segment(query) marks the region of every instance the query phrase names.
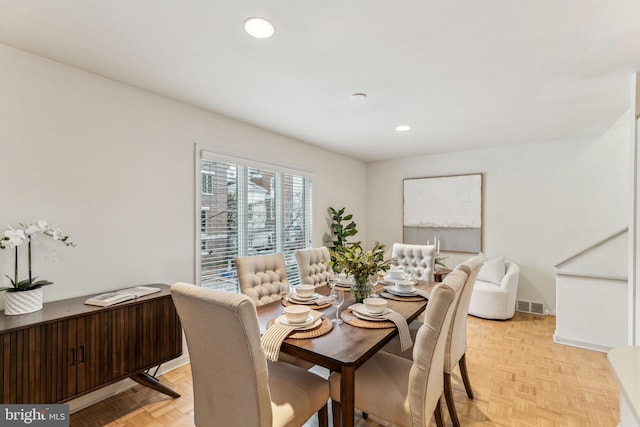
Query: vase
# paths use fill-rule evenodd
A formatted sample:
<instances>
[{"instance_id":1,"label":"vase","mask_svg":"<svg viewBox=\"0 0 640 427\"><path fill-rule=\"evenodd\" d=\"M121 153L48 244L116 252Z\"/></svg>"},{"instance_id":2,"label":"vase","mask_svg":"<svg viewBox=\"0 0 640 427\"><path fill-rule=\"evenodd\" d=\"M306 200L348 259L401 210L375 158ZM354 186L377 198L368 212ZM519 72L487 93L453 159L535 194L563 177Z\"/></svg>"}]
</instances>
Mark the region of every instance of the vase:
<instances>
[{"instance_id":1,"label":"vase","mask_svg":"<svg viewBox=\"0 0 640 427\"><path fill-rule=\"evenodd\" d=\"M351 293L354 298L356 303L363 303L364 299L369 297L371 293L372 287L368 277L363 277L353 276L352 280L351 289Z\"/></svg>"},{"instance_id":2,"label":"vase","mask_svg":"<svg viewBox=\"0 0 640 427\"><path fill-rule=\"evenodd\" d=\"M31 313L42 309L43 305L43 292L41 287L27 291L15 292L5 291L5 315L17 315Z\"/></svg>"}]
</instances>

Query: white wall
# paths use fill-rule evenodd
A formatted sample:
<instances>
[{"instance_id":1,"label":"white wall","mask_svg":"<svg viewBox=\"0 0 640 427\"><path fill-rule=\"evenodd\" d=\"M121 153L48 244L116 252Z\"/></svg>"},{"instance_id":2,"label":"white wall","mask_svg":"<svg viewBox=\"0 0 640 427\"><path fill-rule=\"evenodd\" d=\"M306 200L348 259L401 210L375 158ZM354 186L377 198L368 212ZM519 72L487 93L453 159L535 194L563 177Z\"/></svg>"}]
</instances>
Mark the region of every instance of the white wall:
<instances>
[{"instance_id":1,"label":"white wall","mask_svg":"<svg viewBox=\"0 0 640 427\"><path fill-rule=\"evenodd\" d=\"M626 113L604 136L592 141L562 141L492 148L488 149L400 159L371 163L367 167L367 221L369 241L380 240L388 245L402 241L402 199L403 179L407 178L476 173L483 173L483 251L489 256L505 255L521 266L519 298L542 303L553 312L555 305L555 279L553 265L627 226L629 215L629 119ZM452 254L446 262L451 268L466 258L468 254Z\"/></svg>"},{"instance_id":2,"label":"white wall","mask_svg":"<svg viewBox=\"0 0 640 427\"><path fill-rule=\"evenodd\" d=\"M365 167L363 163L178 102L149 93L5 46L0 45L0 229L8 224L41 219L49 220L71 236L77 247L68 249L50 240L34 246L34 274L56 283L45 288L45 300L54 300L139 284L194 280L194 144L198 143L282 163L315 173L313 206L314 222L314 245L320 245L325 231L328 206L345 206L361 220L358 225L362 236L366 236L365 211ZM9 284L4 274L13 275L13 251L0 251L0 284Z\"/></svg>"}]
</instances>

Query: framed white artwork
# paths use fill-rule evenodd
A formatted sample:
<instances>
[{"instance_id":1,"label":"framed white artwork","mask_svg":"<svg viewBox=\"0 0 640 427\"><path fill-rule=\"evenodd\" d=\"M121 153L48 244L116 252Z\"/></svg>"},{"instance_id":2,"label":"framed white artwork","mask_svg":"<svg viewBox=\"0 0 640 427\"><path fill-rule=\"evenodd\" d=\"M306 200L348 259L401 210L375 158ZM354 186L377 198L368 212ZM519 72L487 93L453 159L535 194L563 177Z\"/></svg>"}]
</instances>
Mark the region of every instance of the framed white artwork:
<instances>
[{"instance_id":1,"label":"framed white artwork","mask_svg":"<svg viewBox=\"0 0 640 427\"><path fill-rule=\"evenodd\" d=\"M409 244L424 244L439 241L441 251L456 252L480 252L482 248L482 174L463 175L417 178L408 178L403 180L403 242Z\"/></svg>"}]
</instances>

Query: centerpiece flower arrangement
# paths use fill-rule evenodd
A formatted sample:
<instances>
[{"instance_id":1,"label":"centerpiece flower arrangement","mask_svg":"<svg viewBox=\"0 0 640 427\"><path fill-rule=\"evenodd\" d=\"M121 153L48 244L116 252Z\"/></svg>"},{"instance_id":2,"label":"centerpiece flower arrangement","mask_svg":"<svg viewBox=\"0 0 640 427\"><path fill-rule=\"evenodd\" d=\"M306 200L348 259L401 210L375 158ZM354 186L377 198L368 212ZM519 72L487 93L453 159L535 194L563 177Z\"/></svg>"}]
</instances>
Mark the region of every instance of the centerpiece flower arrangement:
<instances>
[{"instance_id":1,"label":"centerpiece flower arrangement","mask_svg":"<svg viewBox=\"0 0 640 427\"><path fill-rule=\"evenodd\" d=\"M377 241L370 249L366 250L362 248L360 242L355 243L348 243L332 252L335 259L334 263L337 271L341 271L352 277L351 292L357 302L361 302L371 294L371 285L369 277L383 271L387 271L391 263L392 259L384 260L384 253L385 245Z\"/></svg>"},{"instance_id":2,"label":"centerpiece flower arrangement","mask_svg":"<svg viewBox=\"0 0 640 427\"><path fill-rule=\"evenodd\" d=\"M69 236L64 235L59 228L53 228L47 221L37 221L39 222L26 225L20 223L20 227L16 228L10 226L4 231L3 236L0 240L0 249L15 248L15 264L14 279L7 275L6 276L11 281L12 287L6 287L0 288L0 291L16 292L27 291L54 283L46 280L35 280L38 278L32 276L32 240L35 235L39 234L43 234L63 243L67 246L76 246L69 240ZM25 241L27 242L28 262L28 278L23 280L19 280L19 258L18 249Z\"/></svg>"}]
</instances>

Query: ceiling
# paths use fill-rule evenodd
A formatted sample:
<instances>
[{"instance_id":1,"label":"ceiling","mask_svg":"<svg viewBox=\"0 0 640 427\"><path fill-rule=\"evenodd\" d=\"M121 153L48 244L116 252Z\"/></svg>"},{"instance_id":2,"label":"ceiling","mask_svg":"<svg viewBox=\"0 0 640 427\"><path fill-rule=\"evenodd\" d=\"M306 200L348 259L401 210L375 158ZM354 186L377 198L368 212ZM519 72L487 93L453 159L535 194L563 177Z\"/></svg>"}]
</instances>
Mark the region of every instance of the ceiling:
<instances>
[{"instance_id":1,"label":"ceiling","mask_svg":"<svg viewBox=\"0 0 640 427\"><path fill-rule=\"evenodd\" d=\"M0 0L0 42L38 55L206 109L365 161L522 143L601 136L629 107L631 75L640 68L640 1L636 0L414 0L234 0ZM277 32L269 39L254 39L244 32L243 21L250 16L261 16L273 21ZM351 93L366 92L366 100L351 100ZM410 124L409 132L395 132L396 125Z\"/></svg>"}]
</instances>

